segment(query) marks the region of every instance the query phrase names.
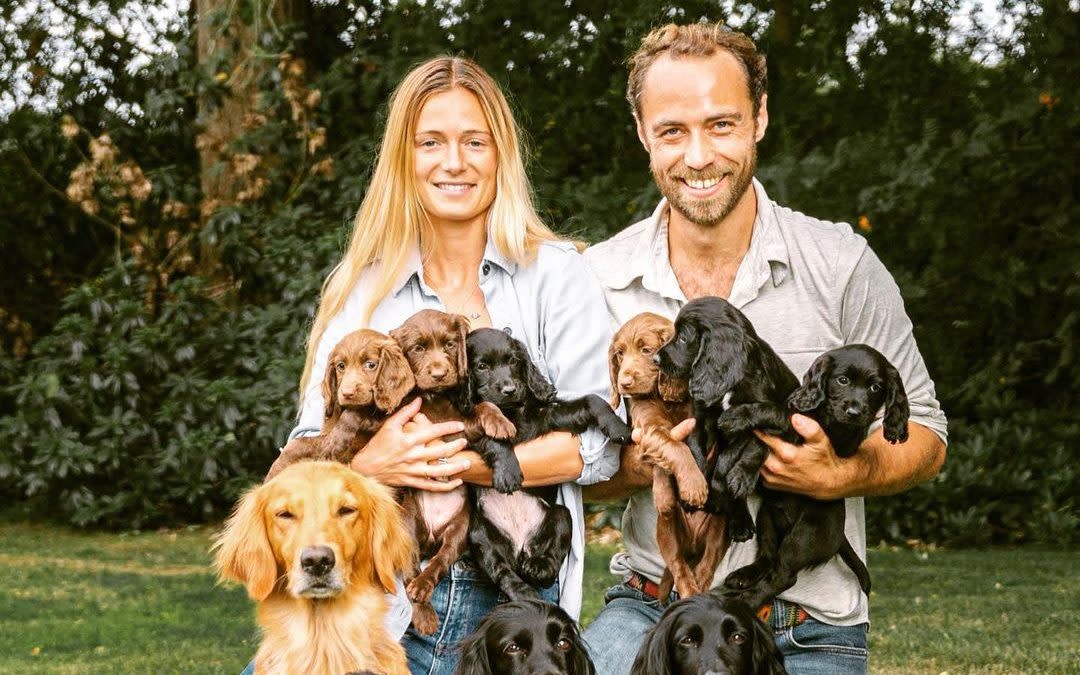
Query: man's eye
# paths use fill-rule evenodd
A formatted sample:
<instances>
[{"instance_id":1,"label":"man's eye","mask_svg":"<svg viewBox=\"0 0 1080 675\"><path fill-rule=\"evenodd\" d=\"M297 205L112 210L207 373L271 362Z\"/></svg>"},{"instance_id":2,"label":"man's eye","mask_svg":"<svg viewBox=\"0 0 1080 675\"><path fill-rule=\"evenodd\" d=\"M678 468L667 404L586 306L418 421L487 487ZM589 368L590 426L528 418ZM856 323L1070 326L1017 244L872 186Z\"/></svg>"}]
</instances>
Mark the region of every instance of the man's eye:
<instances>
[{"instance_id":1,"label":"man's eye","mask_svg":"<svg viewBox=\"0 0 1080 675\"><path fill-rule=\"evenodd\" d=\"M374 370L378 365L377 361L373 360L367 360L364 364L364 368L368 370Z\"/></svg>"},{"instance_id":2,"label":"man's eye","mask_svg":"<svg viewBox=\"0 0 1080 675\"><path fill-rule=\"evenodd\" d=\"M841 386L847 386L850 382L849 378L845 376L838 376L836 379L837 384Z\"/></svg>"},{"instance_id":3,"label":"man's eye","mask_svg":"<svg viewBox=\"0 0 1080 675\"><path fill-rule=\"evenodd\" d=\"M571 649L572 645L571 641L566 638L561 638L556 644L557 648L563 651L568 651Z\"/></svg>"}]
</instances>

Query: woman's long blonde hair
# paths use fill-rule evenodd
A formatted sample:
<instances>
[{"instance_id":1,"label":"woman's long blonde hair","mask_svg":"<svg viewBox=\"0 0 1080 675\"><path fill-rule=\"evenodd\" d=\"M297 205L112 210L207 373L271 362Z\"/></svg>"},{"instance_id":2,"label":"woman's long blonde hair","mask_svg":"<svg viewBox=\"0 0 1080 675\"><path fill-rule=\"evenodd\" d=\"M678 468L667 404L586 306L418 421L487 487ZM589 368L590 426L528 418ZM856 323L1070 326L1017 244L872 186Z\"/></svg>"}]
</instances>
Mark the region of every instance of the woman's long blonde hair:
<instances>
[{"instance_id":1,"label":"woman's long blonde hair","mask_svg":"<svg viewBox=\"0 0 1080 675\"><path fill-rule=\"evenodd\" d=\"M301 404L311 375L317 347L332 317L340 312L365 267L380 262L360 327L366 327L375 308L386 296L402 270L412 246L418 242L423 260L432 250L433 228L418 198L413 171L413 134L419 112L430 97L460 86L476 95L491 131L497 153L496 195L488 213L489 233L500 254L520 264L530 260L542 242L561 239L542 222L534 208L522 157L522 142L507 101L495 81L476 63L464 57L440 56L424 62L408 73L391 97L387 123L371 183L356 216L350 240L344 256L325 281L307 345L306 361L300 383Z\"/></svg>"}]
</instances>

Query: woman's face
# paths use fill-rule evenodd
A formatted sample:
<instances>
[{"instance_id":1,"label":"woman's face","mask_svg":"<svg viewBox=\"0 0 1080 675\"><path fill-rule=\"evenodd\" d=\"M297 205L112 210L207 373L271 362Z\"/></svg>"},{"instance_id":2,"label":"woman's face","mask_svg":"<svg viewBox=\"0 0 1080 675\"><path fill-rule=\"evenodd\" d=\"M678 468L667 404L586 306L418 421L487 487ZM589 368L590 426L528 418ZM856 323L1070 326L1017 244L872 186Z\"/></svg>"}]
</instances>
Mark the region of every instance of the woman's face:
<instances>
[{"instance_id":1,"label":"woman's face","mask_svg":"<svg viewBox=\"0 0 1080 675\"><path fill-rule=\"evenodd\" d=\"M497 154L493 138L476 95L463 88L457 87L430 97L419 112L414 137L414 176L420 201L434 224L468 224L484 218L495 196L497 167Z\"/></svg>"}]
</instances>

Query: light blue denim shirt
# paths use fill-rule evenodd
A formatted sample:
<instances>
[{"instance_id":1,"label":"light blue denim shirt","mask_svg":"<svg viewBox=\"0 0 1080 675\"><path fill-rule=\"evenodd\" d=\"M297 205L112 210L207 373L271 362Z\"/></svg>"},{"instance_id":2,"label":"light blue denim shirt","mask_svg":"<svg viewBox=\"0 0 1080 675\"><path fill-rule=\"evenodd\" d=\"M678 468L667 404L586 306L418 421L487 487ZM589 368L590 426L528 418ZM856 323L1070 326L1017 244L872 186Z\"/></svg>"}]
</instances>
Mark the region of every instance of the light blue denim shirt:
<instances>
[{"instance_id":1,"label":"light blue denim shirt","mask_svg":"<svg viewBox=\"0 0 1080 675\"><path fill-rule=\"evenodd\" d=\"M606 353L613 333L602 290L571 242L542 243L534 260L528 265L515 264L499 252L489 238L478 273L492 327L502 329L526 344L532 361L566 399L595 393L607 401L611 392ZM561 593L560 604L576 620L581 606L584 555L584 518L580 486L609 479L619 467L619 448L594 429L580 435L580 452L585 466L577 482L560 485L559 499L571 512L573 522L572 547L559 575ZM299 422L288 437L318 434L323 418L321 382L331 348L345 335L361 327L362 316L377 271L372 265L361 274L342 311L331 320L316 349L311 380L305 394ZM415 312L427 308L446 311L443 302L424 280L421 256L417 246L387 297L376 307L368 327L386 333L400 325ZM395 635L403 634L410 617L410 607L400 588L387 621Z\"/></svg>"}]
</instances>

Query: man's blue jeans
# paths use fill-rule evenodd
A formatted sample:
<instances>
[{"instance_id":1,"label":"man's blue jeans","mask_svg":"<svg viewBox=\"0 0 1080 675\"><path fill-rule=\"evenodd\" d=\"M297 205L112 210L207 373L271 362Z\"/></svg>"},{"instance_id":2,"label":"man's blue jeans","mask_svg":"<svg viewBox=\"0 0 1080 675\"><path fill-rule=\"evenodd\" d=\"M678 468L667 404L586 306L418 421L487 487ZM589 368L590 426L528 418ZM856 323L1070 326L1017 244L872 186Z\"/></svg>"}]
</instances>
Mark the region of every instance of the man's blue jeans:
<instances>
[{"instance_id":1,"label":"man's blue jeans","mask_svg":"<svg viewBox=\"0 0 1080 675\"><path fill-rule=\"evenodd\" d=\"M627 675L648 630L656 624L663 611L658 601L620 583L609 589L605 597L605 606L583 634L598 675ZM867 671L867 625L847 626L832 626L809 618L804 624L776 632L774 636L777 644L784 657L785 667L791 675L864 675Z\"/></svg>"},{"instance_id":2,"label":"man's blue jeans","mask_svg":"<svg viewBox=\"0 0 1080 675\"><path fill-rule=\"evenodd\" d=\"M494 607L508 600L488 578L485 573L477 569L469 558L465 557L457 561L434 589L432 603L441 623L433 636L421 636L410 627L402 640L408 659L408 665L412 675L452 675L460 658L460 643L478 627L481 622ZM559 596L558 582L540 592L541 598L557 604Z\"/></svg>"}]
</instances>

